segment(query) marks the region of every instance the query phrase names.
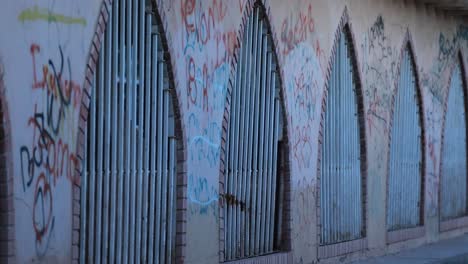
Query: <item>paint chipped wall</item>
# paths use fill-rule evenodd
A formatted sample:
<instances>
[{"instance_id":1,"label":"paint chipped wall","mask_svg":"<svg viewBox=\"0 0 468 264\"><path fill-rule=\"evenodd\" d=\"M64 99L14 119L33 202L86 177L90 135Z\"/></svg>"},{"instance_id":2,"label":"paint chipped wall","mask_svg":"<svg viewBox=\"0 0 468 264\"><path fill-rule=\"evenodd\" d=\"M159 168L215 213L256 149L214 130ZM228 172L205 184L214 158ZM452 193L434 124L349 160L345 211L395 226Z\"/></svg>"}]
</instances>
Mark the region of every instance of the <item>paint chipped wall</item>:
<instances>
[{"instance_id":1,"label":"paint chipped wall","mask_svg":"<svg viewBox=\"0 0 468 264\"><path fill-rule=\"evenodd\" d=\"M292 248L295 263L309 263L316 260L318 243L316 210L318 139L324 87L336 30L346 7L351 21L358 62L362 77L368 150L368 219L367 232L372 255L438 239L438 186L443 109L451 69L458 48L462 49L465 61L468 42L468 26L450 16L445 16L427 8L397 1L349 1L271 0L265 2L276 44L282 77L287 119L292 196L291 207ZM16 252L18 263L37 261L64 263L72 259L72 202L73 184L80 181L75 176L79 112L92 36L96 30L98 11L101 5L100 0L72 1L22 0L7 2L0 12L1 30L0 55L5 66L4 79L11 123L16 235ZM187 199L185 253L186 263L219 263L219 187L225 102L246 15L251 9L251 1L194 0L160 1L156 4L162 17L171 57L185 138L186 154ZM414 242L386 247L385 202L391 99L394 93L401 51L407 32L411 35L423 95L426 137L426 169L425 212L426 236Z\"/></svg>"}]
</instances>

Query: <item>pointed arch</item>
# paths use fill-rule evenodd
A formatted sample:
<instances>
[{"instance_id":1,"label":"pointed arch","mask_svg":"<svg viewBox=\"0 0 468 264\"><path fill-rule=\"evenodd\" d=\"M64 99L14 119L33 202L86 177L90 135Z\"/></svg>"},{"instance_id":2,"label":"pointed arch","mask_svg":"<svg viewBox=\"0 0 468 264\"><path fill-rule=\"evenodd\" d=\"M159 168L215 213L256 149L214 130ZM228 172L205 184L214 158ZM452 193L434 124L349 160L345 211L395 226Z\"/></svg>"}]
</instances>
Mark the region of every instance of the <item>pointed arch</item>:
<instances>
[{"instance_id":1,"label":"pointed arch","mask_svg":"<svg viewBox=\"0 0 468 264\"><path fill-rule=\"evenodd\" d=\"M322 106L318 161L318 203L317 207L319 243L318 252L318 258L327 258L349 253L367 248L366 227L367 212L366 205L367 151L361 75L356 54L353 33L346 6L337 29L329 63ZM347 178L343 177L346 172Z\"/></svg>"},{"instance_id":2,"label":"pointed arch","mask_svg":"<svg viewBox=\"0 0 468 264\"><path fill-rule=\"evenodd\" d=\"M81 106L77 150L80 165L76 173L82 180L75 185L74 204L79 204L74 211L73 260L97 262L125 258L146 262L183 263L185 255L186 189L185 161L186 157L180 105L176 92L171 58L158 5L155 1L105 0L102 4L91 46Z\"/></svg>"},{"instance_id":3,"label":"pointed arch","mask_svg":"<svg viewBox=\"0 0 468 264\"><path fill-rule=\"evenodd\" d=\"M290 204L290 199L289 152L287 121L284 104L284 93L276 50L275 39L268 19L269 13L261 1L248 1L239 35L240 42L234 58L237 62L231 73L231 80L228 87L223 125L220 179L220 262L269 254L266 258L284 263L290 263Z\"/></svg>"},{"instance_id":4,"label":"pointed arch","mask_svg":"<svg viewBox=\"0 0 468 264\"><path fill-rule=\"evenodd\" d=\"M468 96L467 89L466 70L461 50L459 50L456 55L452 66L444 108L444 116L442 128L442 136L439 190L439 208L440 230L442 232L468 226L468 203L467 194L468 182L467 165L468 161L467 150L467 137L468 131L467 124L468 122L466 113L468 109L467 100Z\"/></svg>"},{"instance_id":5,"label":"pointed arch","mask_svg":"<svg viewBox=\"0 0 468 264\"><path fill-rule=\"evenodd\" d=\"M414 51L410 33L407 30L400 53L400 61L397 71L397 78L395 82L395 88L392 98L392 106L390 114L389 143L387 173L386 221L387 225L387 244L420 237L424 235L424 231L425 155L424 109L423 105L422 94Z\"/></svg>"}]
</instances>

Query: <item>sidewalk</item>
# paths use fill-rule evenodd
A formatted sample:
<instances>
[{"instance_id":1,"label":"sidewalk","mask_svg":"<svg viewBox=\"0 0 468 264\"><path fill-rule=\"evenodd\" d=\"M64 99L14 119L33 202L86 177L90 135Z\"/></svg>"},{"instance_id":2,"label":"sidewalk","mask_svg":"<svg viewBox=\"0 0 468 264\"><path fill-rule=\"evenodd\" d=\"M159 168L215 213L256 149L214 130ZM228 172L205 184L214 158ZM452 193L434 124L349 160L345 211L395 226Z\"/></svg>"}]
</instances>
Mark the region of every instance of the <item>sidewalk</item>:
<instances>
[{"instance_id":1,"label":"sidewalk","mask_svg":"<svg viewBox=\"0 0 468 264\"><path fill-rule=\"evenodd\" d=\"M468 263L468 233L462 236L457 238L442 241L417 248L403 251L396 254L373 258L352 263L359 264L390 264L394 263L403 264L424 264L428 263L433 264L439 263L440 264L455 264Z\"/></svg>"}]
</instances>

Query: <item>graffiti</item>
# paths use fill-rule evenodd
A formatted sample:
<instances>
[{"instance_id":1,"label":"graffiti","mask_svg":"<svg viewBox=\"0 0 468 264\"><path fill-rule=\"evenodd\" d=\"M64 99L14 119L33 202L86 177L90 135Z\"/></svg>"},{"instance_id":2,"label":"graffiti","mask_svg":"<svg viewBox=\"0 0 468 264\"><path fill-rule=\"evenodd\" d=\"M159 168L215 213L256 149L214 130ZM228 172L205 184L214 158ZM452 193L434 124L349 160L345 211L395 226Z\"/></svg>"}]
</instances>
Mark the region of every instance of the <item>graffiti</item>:
<instances>
[{"instance_id":1,"label":"graffiti","mask_svg":"<svg viewBox=\"0 0 468 264\"><path fill-rule=\"evenodd\" d=\"M216 204L214 203L218 201L218 193L217 189L213 185L209 183L207 178L190 174L188 178L188 193L187 193L189 201L197 206L191 208L191 213L207 214L209 208L212 208L211 212L216 215L218 210L214 210Z\"/></svg>"},{"instance_id":2,"label":"graffiti","mask_svg":"<svg viewBox=\"0 0 468 264\"><path fill-rule=\"evenodd\" d=\"M388 134L392 94L394 90L394 80L396 77L396 70L397 52L390 45L389 40L385 34L385 25L382 16L378 16L376 20L367 33L364 42L361 46L363 50L363 72L367 75L366 79L368 83L365 89L364 93L369 105L365 115L368 127L370 136L376 132L384 134Z\"/></svg>"},{"instance_id":3,"label":"graffiti","mask_svg":"<svg viewBox=\"0 0 468 264\"><path fill-rule=\"evenodd\" d=\"M299 14L297 16L290 14L283 22L281 28L281 33L280 40L284 46L282 53L286 55L296 47L300 43L305 41L315 30L315 22L312 16L312 6L310 3L306 11L299 11Z\"/></svg>"},{"instance_id":4,"label":"graffiti","mask_svg":"<svg viewBox=\"0 0 468 264\"><path fill-rule=\"evenodd\" d=\"M435 149L435 144L437 143L435 139L431 139L428 144L429 157L431 162L432 162L433 168L433 172L436 172L437 170L437 159Z\"/></svg>"},{"instance_id":5,"label":"graffiti","mask_svg":"<svg viewBox=\"0 0 468 264\"><path fill-rule=\"evenodd\" d=\"M440 31L438 39L439 49L437 55L437 57L428 73L423 73L421 80L422 85L427 88L432 96L432 102L437 104L439 107L443 105L444 91L446 81L450 73L449 70L454 58L457 54L457 43L468 40L468 27L462 24L458 26L457 31L451 38L446 36Z\"/></svg>"},{"instance_id":6,"label":"graffiti","mask_svg":"<svg viewBox=\"0 0 468 264\"><path fill-rule=\"evenodd\" d=\"M53 215L53 201L51 189L49 182L46 178L45 174L41 173L38 178L36 184L34 197L33 216L33 225L36 237L36 252L38 252L38 255L42 256L46 253L50 239L46 239L52 232L54 228L55 221L55 217Z\"/></svg>"},{"instance_id":7,"label":"graffiti","mask_svg":"<svg viewBox=\"0 0 468 264\"><path fill-rule=\"evenodd\" d=\"M75 177L75 171L79 165L79 161L75 153L71 151L66 139L62 138L61 134L66 120L71 118L72 113L70 111L78 108L81 95L81 88L72 79L71 63L69 58L65 59L62 49L59 45L59 64L50 59L42 67L42 78L37 72L37 56L40 52L40 45L32 44L29 51L31 55L33 72L31 90L36 91L42 91L45 96L45 102L44 111L38 110L38 102L34 106L34 113L28 118L27 126L32 129L32 144L20 146L21 175L23 191L27 192L33 189L34 195L32 220L35 233L37 255L42 256L46 253L52 233L54 229L55 219L53 207L53 193L58 181L63 177L72 183L79 184L80 179Z\"/></svg>"},{"instance_id":8,"label":"graffiti","mask_svg":"<svg viewBox=\"0 0 468 264\"><path fill-rule=\"evenodd\" d=\"M221 130L217 124L213 122L206 125L200 124L200 120L192 113L189 117L189 125L192 130L197 131L202 131L201 135L193 136L189 142L189 161L193 164L205 164L205 170L198 166L194 168L192 173L190 174L188 182L188 199L193 203L198 205L197 209L191 208L201 214L207 213L207 209L212 206L215 206L212 203L218 200L218 193L217 188L208 184L208 181L205 175L209 173L217 170L217 166L220 158L220 144L214 142L219 139L221 135Z\"/></svg>"},{"instance_id":9,"label":"graffiti","mask_svg":"<svg viewBox=\"0 0 468 264\"><path fill-rule=\"evenodd\" d=\"M74 24L82 25L83 27L87 24L86 20L82 17L73 17L51 12L47 9L41 9L37 6L27 9L23 10L18 16L18 20L24 23L26 21L34 21L41 20L46 21L49 23L60 23L69 25Z\"/></svg>"},{"instance_id":10,"label":"graffiti","mask_svg":"<svg viewBox=\"0 0 468 264\"><path fill-rule=\"evenodd\" d=\"M216 24L222 22L227 13L227 6L223 5L223 1L217 0L212 0L211 6L208 7L208 12L196 13L202 9L200 1L199 4L199 8L196 8L196 0L182 0L181 9L181 14L184 26L185 26L187 38L194 37L194 41L202 45L206 45L211 38L214 28Z\"/></svg>"},{"instance_id":11,"label":"graffiti","mask_svg":"<svg viewBox=\"0 0 468 264\"><path fill-rule=\"evenodd\" d=\"M309 133L311 126L307 126L301 127L297 126L295 130L295 140L293 148L294 157L300 169L301 168L309 168L311 163L312 155L311 157L312 149L311 139Z\"/></svg>"},{"instance_id":12,"label":"graffiti","mask_svg":"<svg viewBox=\"0 0 468 264\"><path fill-rule=\"evenodd\" d=\"M224 112L228 81L230 76L230 62L239 47L237 36L237 28L227 29L223 24L226 17L233 11L244 8L246 0L229 2L217 0L200 1L196 0L181 0L179 8L182 27L180 34L182 56L180 56L184 64L186 90L184 91L186 100L185 105L189 111L187 132L188 148L188 166L192 168L188 176L187 189L187 197L190 202L189 211L194 214L217 214L215 207L218 200L218 177L210 177L219 174L219 163L221 151L220 144L222 131L218 123L211 120L218 120Z\"/></svg>"},{"instance_id":13,"label":"graffiti","mask_svg":"<svg viewBox=\"0 0 468 264\"><path fill-rule=\"evenodd\" d=\"M35 115L28 120L28 125L34 127L33 134L33 146L31 152L28 147L24 146L20 147L21 167L23 187L23 191L29 188L34 179L35 172L35 168L44 168L48 173L48 175L53 177L53 183L55 187L57 179L65 173L66 173L66 178L72 182L78 183L78 179L74 179L74 170L78 164L78 160L74 153L70 153L68 145L63 143L62 139L60 139L56 142L52 133L49 131L44 123L44 113L37 113L35 109ZM64 171L64 166L67 169Z\"/></svg>"},{"instance_id":14,"label":"graffiti","mask_svg":"<svg viewBox=\"0 0 468 264\"><path fill-rule=\"evenodd\" d=\"M320 106L318 98L320 98L319 93L324 82L320 64L313 48L304 44L299 44L295 49L290 52L286 59L285 68L289 70L285 75L285 82L289 95L289 105L291 106L290 121L290 127L293 129L291 137L292 147L292 156L295 161L295 165L300 169L305 168L310 168L312 161L312 155L313 149L311 139L311 128L315 127L314 121L319 120L316 116L320 114L319 108Z\"/></svg>"},{"instance_id":15,"label":"graffiti","mask_svg":"<svg viewBox=\"0 0 468 264\"><path fill-rule=\"evenodd\" d=\"M293 211L295 212L294 222L297 227L296 232L294 236L296 239L302 236L307 236L312 234L308 233L311 232L310 226L313 225L315 212L316 209L314 201L314 197L316 197L316 189L315 182L310 180L306 175L299 179L296 189L298 189L297 194L296 201L297 209ZM307 249L313 248L313 240L307 238L303 241L307 244L301 246L305 246Z\"/></svg>"}]
</instances>

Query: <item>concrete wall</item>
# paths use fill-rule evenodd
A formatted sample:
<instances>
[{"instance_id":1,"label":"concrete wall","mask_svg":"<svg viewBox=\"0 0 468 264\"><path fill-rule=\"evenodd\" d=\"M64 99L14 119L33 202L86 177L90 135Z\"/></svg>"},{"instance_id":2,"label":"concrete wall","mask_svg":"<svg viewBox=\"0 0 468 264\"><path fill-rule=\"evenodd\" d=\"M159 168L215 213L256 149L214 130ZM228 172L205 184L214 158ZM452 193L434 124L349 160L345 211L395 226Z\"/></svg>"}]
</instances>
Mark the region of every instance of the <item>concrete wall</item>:
<instances>
[{"instance_id":1,"label":"concrete wall","mask_svg":"<svg viewBox=\"0 0 468 264\"><path fill-rule=\"evenodd\" d=\"M270 0L264 2L271 25L282 75L282 89L287 117L291 187L291 238L294 263L310 263L316 261L318 243L316 206L319 135L325 84L339 23L347 16L351 26L363 88L368 156L367 167L367 233L370 250L349 255L349 259L395 251L459 234L464 230L439 234L438 192L442 123L450 75L459 49L467 63L468 25L457 19L407 1L352 1ZM64 263L76 259L78 250L79 191L83 138L79 128L85 129L89 94L89 81L95 66L96 53L110 3L99 0L70 1L26 0L8 0L0 11L0 58L4 91L0 95L9 108L2 113L8 122L10 151L6 148L6 158L12 169L6 175L13 175L13 198L9 198L14 210L4 214L14 215L14 226L7 236L13 242L8 254L15 254L17 263L41 262ZM223 167L223 124L226 108L225 104L246 19L252 9L253 1L192 0L160 1L156 4L165 29L179 103L185 147L185 164L179 167L187 173L179 179L187 184L184 195L188 201L179 205L187 223L178 230L186 235L177 243L185 246L183 253L186 263L219 263L219 238L220 172ZM386 246L385 216L386 185L391 105L403 46L410 40L415 55L422 92L426 151L425 186L425 237Z\"/></svg>"}]
</instances>

